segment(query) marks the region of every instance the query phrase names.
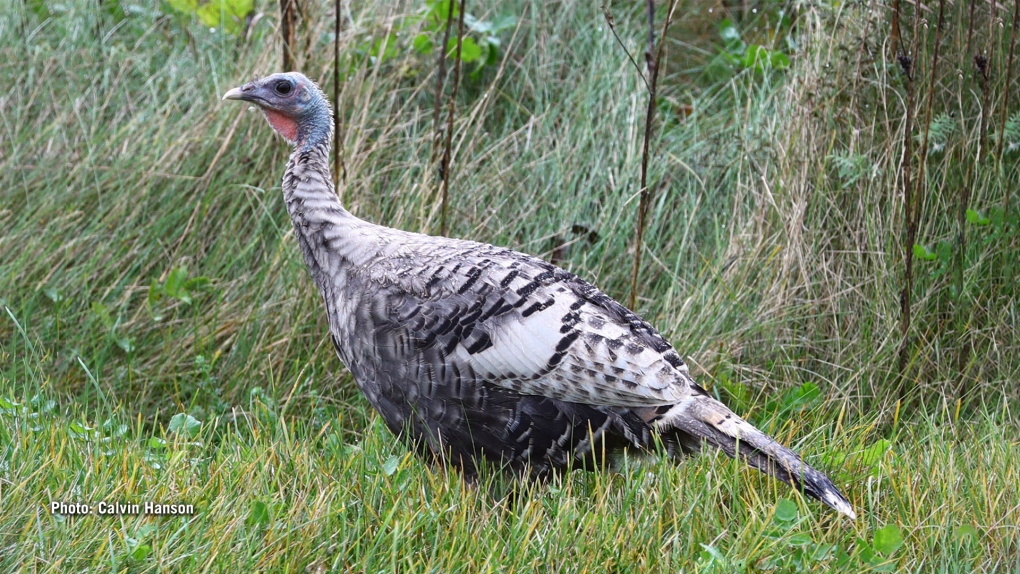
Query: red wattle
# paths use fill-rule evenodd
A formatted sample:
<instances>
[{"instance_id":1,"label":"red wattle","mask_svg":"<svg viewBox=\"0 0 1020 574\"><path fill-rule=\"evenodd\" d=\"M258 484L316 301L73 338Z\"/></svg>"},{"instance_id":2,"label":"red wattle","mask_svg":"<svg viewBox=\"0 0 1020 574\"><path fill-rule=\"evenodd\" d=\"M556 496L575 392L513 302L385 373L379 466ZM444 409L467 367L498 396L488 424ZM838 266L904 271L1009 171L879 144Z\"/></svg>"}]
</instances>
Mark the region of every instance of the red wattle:
<instances>
[{"instance_id":1,"label":"red wattle","mask_svg":"<svg viewBox=\"0 0 1020 574\"><path fill-rule=\"evenodd\" d=\"M297 141L298 129L297 123L291 118L279 112L273 110L263 109L264 114L272 127L285 138L292 143Z\"/></svg>"}]
</instances>

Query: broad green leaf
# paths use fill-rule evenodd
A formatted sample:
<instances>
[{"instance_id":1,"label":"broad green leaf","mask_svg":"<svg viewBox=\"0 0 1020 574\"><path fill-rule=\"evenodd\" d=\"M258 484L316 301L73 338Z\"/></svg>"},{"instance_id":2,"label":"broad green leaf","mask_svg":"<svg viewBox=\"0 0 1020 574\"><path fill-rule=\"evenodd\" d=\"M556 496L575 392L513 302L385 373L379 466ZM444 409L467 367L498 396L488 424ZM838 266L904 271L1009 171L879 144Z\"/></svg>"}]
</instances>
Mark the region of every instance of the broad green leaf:
<instances>
[{"instance_id":1,"label":"broad green leaf","mask_svg":"<svg viewBox=\"0 0 1020 574\"><path fill-rule=\"evenodd\" d=\"M741 36L739 31L730 19L724 19L720 24L720 37L728 46L732 43L741 42Z\"/></svg>"},{"instance_id":2,"label":"broad green leaf","mask_svg":"<svg viewBox=\"0 0 1020 574\"><path fill-rule=\"evenodd\" d=\"M440 0L436 2L430 2L428 3L430 7L428 14L438 23L444 23L450 16L451 4L453 12L452 17L456 19L459 15L459 6L455 1L451 2L451 0Z\"/></svg>"},{"instance_id":3,"label":"broad green leaf","mask_svg":"<svg viewBox=\"0 0 1020 574\"><path fill-rule=\"evenodd\" d=\"M902 546L903 542L902 534L899 528L895 525L889 524L874 533L873 547L875 551L887 556L891 555Z\"/></svg>"},{"instance_id":4,"label":"broad green leaf","mask_svg":"<svg viewBox=\"0 0 1020 574\"><path fill-rule=\"evenodd\" d=\"M787 55L779 51L774 50L770 52L769 62L771 66L776 69L787 69L790 65L790 61Z\"/></svg>"},{"instance_id":5,"label":"broad green leaf","mask_svg":"<svg viewBox=\"0 0 1020 574\"><path fill-rule=\"evenodd\" d=\"M811 556L812 560L817 561L824 561L830 559L838 548L835 544L819 544L814 547Z\"/></svg>"},{"instance_id":6,"label":"broad green leaf","mask_svg":"<svg viewBox=\"0 0 1020 574\"><path fill-rule=\"evenodd\" d=\"M129 355L134 352L135 348L132 341L129 337L124 336L122 337L114 337L115 342L119 348Z\"/></svg>"},{"instance_id":7,"label":"broad green leaf","mask_svg":"<svg viewBox=\"0 0 1020 574\"><path fill-rule=\"evenodd\" d=\"M64 300L63 295L56 288L50 287L44 287L42 291L50 301L54 303L58 303Z\"/></svg>"},{"instance_id":8,"label":"broad green leaf","mask_svg":"<svg viewBox=\"0 0 1020 574\"><path fill-rule=\"evenodd\" d=\"M384 462L383 467L384 472L387 476L391 476L395 473L399 466L401 459L400 457L394 455L391 456Z\"/></svg>"},{"instance_id":9,"label":"broad green leaf","mask_svg":"<svg viewBox=\"0 0 1020 574\"><path fill-rule=\"evenodd\" d=\"M865 467L871 467L877 465L890 449L892 445L891 441L884 439L878 439L874 444L862 451L858 457L860 464Z\"/></svg>"},{"instance_id":10,"label":"broad green leaf","mask_svg":"<svg viewBox=\"0 0 1020 574\"><path fill-rule=\"evenodd\" d=\"M171 418L168 428L168 430L177 434L183 434L190 438L194 438L199 434L201 427L201 422L190 415L183 413L178 413Z\"/></svg>"},{"instance_id":11,"label":"broad green leaf","mask_svg":"<svg viewBox=\"0 0 1020 574\"><path fill-rule=\"evenodd\" d=\"M68 430L77 438L84 438L91 434L93 428L78 422L73 422L68 425Z\"/></svg>"},{"instance_id":12,"label":"broad green leaf","mask_svg":"<svg viewBox=\"0 0 1020 574\"><path fill-rule=\"evenodd\" d=\"M913 254L916 258L926 260L934 260L937 258L936 254L928 250L925 246L918 244L913 244Z\"/></svg>"},{"instance_id":13,"label":"broad green leaf","mask_svg":"<svg viewBox=\"0 0 1020 574\"><path fill-rule=\"evenodd\" d=\"M167 0L167 2L171 7L179 12L186 14L194 14L198 7L198 0Z\"/></svg>"},{"instance_id":14,"label":"broad green leaf","mask_svg":"<svg viewBox=\"0 0 1020 574\"><path fill-rule=\"evenodd\" d=\"M219 27L221 24L221 15L227 17L221 13L221 2L212 1L203 3L195 10L195 14L203 25L207 27Z\"/></svg>"},{"instance_id":15,"label":"broad green leaf","mask_svg":"<svg viewBox=\"0 0 1020 574\"><path fill-rule=\"evenodd\" d=\"M985 226L990 224L991 220L987 217L982 216L979 212L968 208L966 211L966 218L968 222L981 226Z\"/></svg>"},{"instance_id":16,"label":"broad green leaf","mask_svg":"<svg viewBox=\"0 0 1020 574\"><path fill-rule=\"evenodd\" d=\"M781 396L779 406L780 410L788 412L796 410L816 401L820 397L821 393L819 387L813 383L805 383L796 388L788 390Z\"/></svg>"},{"instance_id":17,"label":"broad green leaf","mask_svg":"<svg viewBox=\"0 0 1020 574\"><path fill-rule=\"evenodd\" d=\"M231 15L238 17L240 21L243 21L248 14L254 10L254 0L224 0L226 7Z\"/></svg>"},{"instance_id":18,"label":"broad green leaf","mask_svg":"<svg viewBox=\"0 0 1020 574\"><path fill-rule=\"evenodd\" d=\"M857 554L861 561L869 564L873 563L875 551L871 545L861 538L859 536L856 542Z\"/></svg>"},{"instance_id":19,"label":"broad green leaf","mask_svg":"<svg viewBox=\"0 0 1020 574\"><path fill-rule=\"evenodd\" d=\"M480 45L484 54L479 62L479 69L486 65L490 66L498 63L498 38L492 37L487 37Z\"/></svg>"},{"instance_id":20,"label":"broad green leaf","mask_svg":"<svg viewBox=\"0 0 1020 574\"><path fill-rule=\"evenodd\" d=\"M465 63L470 63L480 58L482 54L481 49L473 38L467 37L462 38L461 55L461 61ZM456 38L449 39L447 55L452 58L456 58L457 42Z\"/></svg>"},{"instance_id":21,"label":"broad green leaf","mask_svg":"<svg viewBox=\"0 0 1020 574\"><path fill-rule=\"evenodd\" d=\"M805 547L813 544L813 540L810 534L803 532L795 534L788 539L788 544L791 546L798 546Z\"/></svg>"},{"instance_id":22,"label":"broad green leaf","mask_svg":"<svg viewBox=\"0 0 1020 574\"><path fill-rule=\"evenodd\" d=\"M796 520L798 513L798 509L795 503L785 498L777 502L774 516L775 522L785 523L789 523Z\"/></svg>"},{"instance_id":23,"label":"broad green leaf","mask_svg":"<svg viewBox=\"0 0 1020 574\"><path fill-rule=\"evenodd\" d=\"M153 279L150 284L147 300L150 306L162 300L162 298L166 295L164 287L155 279Z\"/></svg>"},{"instance_id":24,"label":"broad green leaf","mask_svg":"<svg viewBox=\"0 0 1020 574\"><path fill-rule=\"evenodd\" d=\"M164 284L166 293L173 297L178 297L181 291L183 285L187 278L187 268L182 266L172 269L167 278Z\"/></svg>"},{"instance_id":25,"label":"broad green leaf","mask_svg":"<svg viewBox=\"0 0 1020 574\"><path fill-rule=\"evenodd\" d=\"M130 554L131 558L137 561L142 561L146 559L150 554L152 550L151 546L147 544L138 544Z\"/></svg>"},{"instance_id":26,"label":"broad green leaf","mask_svg":"<svg viewBox=\"0 0 1020 574\"><path fill-rule=\"evenodd\" d=\"M837 570L841 570L845 569L851 564L852 556L848 552L841 547L836 546L836 560L834 565Z\"/></svg>"},{"instance_id":27,"label":"broad green leaf","mask_svg":"<svg viewBox=\"0 0 1020 574\"><path fill-rule=\"evenodd\" d=\"M742 62L743 66L747 68L755 68L760 69L764 67L764 63L768 61L769 57L768 50L761 46L753 44L746 47Z\"/></svg>"},{"instance_id":28,"label":"broad green leaf","mask_svg":"<svg viewBox=\"0 0 1020 574\"><path fill-rule=\"evenodd\" d=\"M188 291L196 291L206 288L210 283L209 277L199 276L197 277L191 278L185 281L183 288Z\"/></svg>"},{"instance_id":29,"label":"broad green leaf","mask_svg":"<svg viewBox=\"0 0 1020 574\"><path fill-rule=\"evenodd\" d=\"M803 384L797 388L794 396L796 405L803 405L814 401L821 397L821 393L820 388L814 383L809 382Z\"/></svg>"},{"instance_id":30,"label":"broad green leaf","mask_svg":"<svg viewBox=\"0 0 1020 574\"><path fill-rule=\"evenodd\" d=\"M414 39L412 45L414 50L425 55L431 54L433 50L433 43L428 34L424 33L420 33Z\"/></svg>"},{"instance_id":31,"label":"broad green leaf","mask_svg":"<svg viewBox=\"0 0 1020 574\"><path fill-rule=\"evenodd\" d=\"M200 4L194 12L205 26L219 28L230 34L237 34L241 29L246 16L253 10L253 0L210 0Z\"/></svg>"}]
</instances>

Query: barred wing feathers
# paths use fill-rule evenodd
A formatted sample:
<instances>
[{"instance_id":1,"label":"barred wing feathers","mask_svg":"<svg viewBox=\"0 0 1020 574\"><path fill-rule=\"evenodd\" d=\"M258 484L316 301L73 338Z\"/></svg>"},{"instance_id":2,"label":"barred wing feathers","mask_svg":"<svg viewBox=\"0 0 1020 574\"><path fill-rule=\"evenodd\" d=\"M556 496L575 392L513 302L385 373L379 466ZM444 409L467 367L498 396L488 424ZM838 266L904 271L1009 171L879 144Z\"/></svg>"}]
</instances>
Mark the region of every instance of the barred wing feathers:
<instances>
[{"instance_id":1,"label":"barred wing feathers","mask_svg":"<svg viewBox=\"0 0 1020 574\"><path fill-rule=\"evenodd\" d=\"M431 268L423 289L391 290L389 318L381 330L393 338L392 344L410 351L437 347L436 370L456 369L479 380L524 395L538 395L564 401L611 407L642 407L672 405L691 395L694 384L678 354L651 326L587 283L568 272L524 254L468 242L450 242L460 247L445 263Z\"/></svg>"}]
</instances>

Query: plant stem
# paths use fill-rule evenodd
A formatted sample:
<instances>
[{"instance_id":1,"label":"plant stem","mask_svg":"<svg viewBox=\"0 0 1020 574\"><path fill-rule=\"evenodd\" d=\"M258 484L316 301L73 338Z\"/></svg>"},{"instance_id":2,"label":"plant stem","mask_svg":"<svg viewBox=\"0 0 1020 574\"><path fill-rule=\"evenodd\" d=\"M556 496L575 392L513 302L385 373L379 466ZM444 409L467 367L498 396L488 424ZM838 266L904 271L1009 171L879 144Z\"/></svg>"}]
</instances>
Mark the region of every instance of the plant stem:
<instances>
[{"instance_id":1,"label":"plant stem","mask_svg":"<svg viewBox=\"0 0 1020 574\"><path fill-rule=\"evenodd\" d=\"M1007 112L1009 108L1014 59L1017 41L1017 31L1020 26L1020 0L1014 0L1014 9L1012 25L1010 33L1009 52L1008 56L1000 123L1000 133L997 157L997 161L999 172L1004 183L1005 196L1003 202L1003 217L1004 225L1009 225L1011 214L1011 207L1014 184L1010 181L1011 177L1006 172L1003 159L1006 125L1008 117ZM1013 257L1006 259L1004 273L1007 284L1016 286L1016 265ZM1014 163L1012 173L1016 173Z\"/></svg>"},{"instance_id":2,"label":"plant stem","mask_svg":"<svg viewBox=\"0 0 1020 574\"><path fill-rule=\"evenodd\" d=\"M460 10L458 22L458 33L453 74L453 86L449 98L449 108L445 138L444 150L441 165L441 202L440 235L447 235L448 191L452 150L452 139L454 123L455 103L459 86L464 28L464 17L466 0L460 0ZM453 5L451 1L451 13Z\"/></svg>"},{"instance_id":3,"label":"plant stem","mask_svg":"<svg viewBox=\"0 0 1020 574\"><path fill-rule=\"evenodd\" d=\"M966 213L978 168L986 152L986 136L989 113L988 107L991 89L989 84L991 59L983 54L973 54L973 61L980 80L981 90L981 97L977 154L974 161L968 164L965 184L960 186L959 204L957 214L957 249L955 257L955 282L957 295L956 314L956 329L958 334L959 344L957 367L960 384L956 393L958 397L966 397L970 390L968 382L967 366L971 349L967 317L969 313L969 306L963 295L967 242L966 231ZM971 54L976 0L971 0L970 4L966 54ZM994 43L989 42L989 51L994 47ZM990 20L994 13L990 11Z\"/></svg>"},{"instance_id":4,"label":"plant stem","mask_svg":"<svg viewBox=\"0 0 1020 574\"><path fill-rule=\"evenodd\" d=\"M334 73L333 77L334 97L333 113L334 125L333 168L333 179L337 184L336 188L339 193L347 179L346 167L342 156L343 138L341 132L340 109L340 34L342 30L342 0L335 0L335 15L334 30L335 34L334 49Z\"/></svg>"},{"instance_id":5,"label":"plant stem","mask_svg":"<svg viewBox=\"0 0 1020 574\"><path fill-rule=\"evenodd\" d=\"M917 229L920 217L920 208L923 202L921 194L925 179L930 127L934 97L934 91L942 30L944 26L944 0L939 0L939 10L932 57L929 73L929 81L926 95L925 112L923 123L920 156L912 196L906 201L905 214L907 221L907 239L904 247L906 262L904 290L901 295L902 315L903 319L902 330L903 340L901 345L899 361L901 381L900 390L900 400L905 398L904 372L909 359L909 332L911 316L911 304L913 281L913 246L916 242ZM915 39L917 35L917 28L915 28Z\"/></svg>"},{"instance_id":6,"label":"plant stem","mask_svg":"<svg viewBox=\"0 0 1020 574\"><path fill-rule=\"evenodd\" d=\"M911 178L913 157L912 140L915 97L913 60L905 54L899 54L898 59L905 76L907 95L905 112L903 154L901 162L904 209L904 281L900 295L901 317L901 338L898 362L898 390L899 400L902 401L905 394L906 378L906 371L909 355L909 332L911 320L911 299L913 274L913 251L914 235L912 223L913 189ZM894 23L898 22L899 4L898 0L895 6ZM915 34L914 45L917 45L917 25L915 13Z\"/></svg>"},{"instance_id":7,"label":"plant stem","mask_svg":"<svg viewBox=\"0 0 1020 574\"><path fill-rule=\"evenodd\" d=\"M285 71L293 71L295 64L294 56L296 9L298 0L280 0L281 22L280 21L282 44L282 66Z\"/></svg>"},{"instance_id":8,"label":"plant stem","mask_svg":"<svg viewBox=\"0 0 1020 574\"><path fill-rule=\"evenodd\" d=\"M615 29L615 22L611 12L608 6L604 5L602 7L603 14L609 28L618 44L623 50L634 67L637 71L639 76L648 88L651 89L647 79L641 69L620 38Z\"/></svg>"},{"instance_id":9,"label":"plant stem","mask_svg":"<svg viewBox=\"0 0 1020 574\"><path fill-rule=\"evenodd\" d=\"M999 164L1001 167L1004 147L1005 129L1009 104L1010 92L1016 43L1016 38L1017 28L1020 27L1020 0L1014 1L1014 9L1012 25L1010 33L1009 52L1007 60L1006 77L1004 87L1003 103L1001 108L1000 123L999 131L1000 135L998 145L997 156ZM1012 194L1008 187L1005 199L1004 208L1005 212L1008 213L1011 196Z\"/></svg>"},{"instance_id":10,"label":"plant stem","mask_svg":"<svg viewBox=\"0 0 1020 574\"><path fill-rule=\"evenodd\" d=\"M977 0L970 0L969 7L969 12L967 34L965 54L969 55L971 52L971 47L974 25L974 14Z\"/></svg>"},{"instance_id":11,"label":"plant stem","mask_svg":"<svg viewBox=\"0 0 1020 574\"><path fill-rule=\"evenodd\" d=\"M435 163L438 157L439 144L442 136L442 126L440 122L440 113L442 106L442 97L446 71L446 58L447 46L449 42L453 19L454 1L450 0L448 7L447 19L442 44L438 51L439 55L436 87L434 99L433 121L434 133L431 163Z\"/></svg>"},{"instance_id":12,"label":"plant stem","mask_svg":"<svg viewBox=\"0 0 1020 574\"><path fill-rule=\"evenodd\" d=\"M655 46L655 36L654 19L655 7L654 0L647 0L649 26L648 45L645 55L648 72L647 84L649 92L646 114L641 166L640 195L637 226L634 245L634 263L632 271L629 307L635 310L638 294L638 279L641 267L643 239L648 207L651 199L647 181L648 165L650 154L650 142L654 118L656 102L657 80L667 32L678 0L671 0L662 29L658 49Z\"/></svg>"},{"instance_id":13,"label":"plant stem","mask_svg":"<svg viewBox=\"0 0 1020 574\"><path fill-rule=\"evenodd\" d=\"M891 21L890 38L889 42L891 58L895 60L899 54L900 24L900 0L894 0L893 7L893 12Z\"/></svg>"}]
</instances>

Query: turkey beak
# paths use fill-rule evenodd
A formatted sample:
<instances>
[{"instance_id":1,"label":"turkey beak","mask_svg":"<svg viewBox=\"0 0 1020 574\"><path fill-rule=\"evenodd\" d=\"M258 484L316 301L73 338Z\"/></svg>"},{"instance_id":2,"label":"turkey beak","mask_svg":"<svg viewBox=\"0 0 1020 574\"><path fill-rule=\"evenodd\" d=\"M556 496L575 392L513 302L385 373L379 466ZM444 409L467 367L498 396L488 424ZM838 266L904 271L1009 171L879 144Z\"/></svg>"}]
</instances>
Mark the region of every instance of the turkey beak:
<instances>
[{"instance_id":1,"label":"turkey beak","mask_svg":"<svg viewBox=\"0 0 1020 574\"><path fill-rule=\"evenodd\" d=\"M255 95L258 91L259 85L255 82L250 82L240 87L232 89L227 92L223 95L222 100L234 100L251 101L253 102L257 100L257 96Z\"/></svg>"},{"instance_id":2,"label":"turkey beak","mask_svg":"<svg viewBox=\"0 0 1020 574\"><path fill-rule=\"evenodd\" d=\"M243 100L247 99L244 92L243 93L242 88L233 88L227 92L223 95L222 100Z\"/></svg>"}]
</instances>

